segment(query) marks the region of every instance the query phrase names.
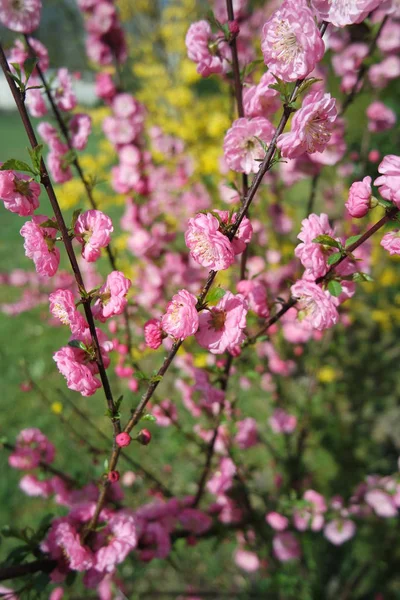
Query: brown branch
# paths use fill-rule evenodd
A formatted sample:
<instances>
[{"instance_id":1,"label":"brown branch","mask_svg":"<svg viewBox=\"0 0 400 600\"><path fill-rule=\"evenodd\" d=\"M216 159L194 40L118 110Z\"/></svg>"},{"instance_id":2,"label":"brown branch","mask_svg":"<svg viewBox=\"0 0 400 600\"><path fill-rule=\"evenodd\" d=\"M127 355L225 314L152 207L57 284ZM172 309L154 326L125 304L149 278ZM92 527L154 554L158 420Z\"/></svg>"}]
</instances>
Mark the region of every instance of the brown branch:
<instances>
[{"instance_id":1,"label":"brown branch","mask_svg":"<svg viewBox=\"0 0 400 600\"><path fill-rule=\"evenodd\" d=\"M32 562L19 565L15 565L0 567L0 581L8 580L9 579L13 579L38 572L50 573L51 571L55 569L57 565L57 561L48 559L40 559Z\"/></svg>"},{"instance_id":2,"label":"brown branch","mask_svg":"<svg viewBox=\"0 0 400 600\"><path fill-rule=\"evenodd\" d=\"M114 402L110 386L104 365L93 317L90 306L90 300L86 296L86 292L82 276L77 261L70 236L66 225L45 164L41 158L40 171L41 183L45 189L49 199L61 233L63 241L75 278L79 290L82 296L82 302L89 327L96 355L96 361L99 371L112 421L115 435L120 432L120 424L118 419L114 415L116 414ZM14 99L32 149L36 148L38 144L35 133L25 106L23 96L17 87L14 81L1 43L0 44L0 64Z\"/></svg>"}]
</instances>

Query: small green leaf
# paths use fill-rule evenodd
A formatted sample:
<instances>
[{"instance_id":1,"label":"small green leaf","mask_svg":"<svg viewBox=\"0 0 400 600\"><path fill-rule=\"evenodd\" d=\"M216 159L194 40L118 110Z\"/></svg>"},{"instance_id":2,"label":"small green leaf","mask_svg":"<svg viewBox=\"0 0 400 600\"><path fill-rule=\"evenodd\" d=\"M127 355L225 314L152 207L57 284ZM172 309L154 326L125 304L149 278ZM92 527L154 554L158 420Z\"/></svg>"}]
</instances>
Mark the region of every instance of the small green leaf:
<instances>
[{"instance_id":1,"label":"small green leaf","mask_svg":"<svg viewBox=\"0 0 400 600\"><path fill-rule=\"evenodd\" d=\"M342 257L342 254L340 253L334 253L330 255L327 260L328 265L333 265L337 263Z\"/></svg>"},{"instance_id":2,"label":"small green leaf","mask_svg":"<svg viewBox=\"0 0 400 600\"><path fill-rule=\"evenodd\" d=\"M41 143L34 148L32 149L27 148L30 155L32 163L33 166L36 174L40 174L41 163L43 146Z\"/></svg>"},{"instance_id":3,"label":"small green leaf","mask_svg":"<svg viewBox=\"0 0 400 600\"><path fill-rule=\"evenodd\" d=\"M21 78L21 69L19 64L17 63L10 63L12 67L13 67L16 72L20 80Z\"/></svg>"},{"instance_id":4,"label":"small green leaf","mask_svg":"<svg viewBox=\"0 0 400 600\"><path fill-rule=\"evenodd\" d=\"M268 151L268 147L266 143L260 138L257 136L253 136L259 143L262 147L265 153ZM264 159L256 159L261 161Z\"/></svg>"},{"instance_id":5,"label":"small green leaf","mask_svg":"<svg viewBox=\"0 0 400 600\"><path fill-rule=\"evenodd\" d=\"M346 241L345 246L347 248L356 242L362 237L361 234L359 235L357 235L349 237Z\"/></svg>"},{"instance_id":6,"label":"small green leaf","mask_svg":"<svg viewBox=\"0 0 400 600\"><path fill-rule=\"evenodd\" d=\"M58 230L59 228L57 223L51 219L48 219L40 224L41 227L48 228L53 228Z\"/></svg>"},{"instance_id":7,"label":"small green leaf","mask_svg":"<svg viewBox=\"0 0 400 600\"><path fill-rule=\"evenodd\" d=\"M36 175L36 172L32 170L32 168L26 163L22 161L14 159L10 159L6 161L5 161L1 167L0 166L0 170L4 171L5 170L14 170L24 172L28 172L33 174Z\"/></svg>"},{"instance_id":8,"label":"small green leaf","mask_svg":"<svg viewBox=\"0 0 400 600\"><path fill-rule=\"evenodd\" d=\"M119 409L123 400L123 395L121 395L115 402L115 407L116 411L119 411Z\"/></svg>"},{"instance_id":9,"label":"small green leaf","mask_svg":"<svg viewBox=\"0 0 400 600\"><path fill-rule=\"evenodd\" d=\"M353 281L358 282L372 282L374 281L372 277L369 275L365 273L359 272L353 274Z\"/></svg>"},{"instance_id":10,"label":"small green leaf","mask_svg":"<svg viewBox=\"0 0 400 600\"><path fill-rule=\"evenodd\" d=\"M338 281L334 280L330 280L328 284L328 290L331 295L335 297L339 297L342 292L342 288L341 284Z\"/></svg>"},{"instance_id":11,"label":"small green leaf","mask_svg":"<svg viewBox=\"0 0 400 600\"><path fill-rule=\"evenodd\" d=\"M220 287L215 287L209 292L207 296L206 301L208 304L212 304L216 303L222 298L223 298L226 293L226 291Z\"/></svg>"},{"instance_id":12,"label":"small green leaf","mask_svg":"<svg viewBox=\"0 0 400 600\"><path fill-rule=\"evenodd\" d=\"M30 57L25 60L24 65L24 69L26 78L25 80L25 84L27 83L32 73L35 68L38 61L37 58L34 58Z\"/></svg>"},{"instance_id":13,"label":"small green leaf","mask_svg":"<svg viewBox=\"0 0 400 600\"><path fill-rule=\"evenodd\" d=\"M146 380L146 382L149 378L143 373L139 371L138 371L136 372L135 373L135 378L141 380Z\"/></svg>"},{"instance_id":14,"label":"small green leaf","mask_svg":"<svg viewBox=\"0 0 400 600\"><path fill-rule=\"evenodd\" d=\"M77 348L87 352L87 347L82 341L73 339L68 342L68 345L71 347Z\"/></svg>"},{"instance_id":15,"label":"small green leaf","mask_svg":"<svg viewBox=\"0 0 400 600\"><path fill-rule=\"evenodd\" d=\"M104 461L104 468L107 472L109 467L109 462L107 458Z\"/></svg>"},{"instance_id":16,"label":"small green leaf","mask_svg":"<svg viewBox=\"0 0 400 600\"><path fill-rule=\"evenodd\" d=\"M73 214L71 224L71 229L73 229L80 214L81 214L82 210L81 208L77 209L73 212Z\"/></svg>"},{"instance_id":17,"label":"small green leaf","mask_svg":"<svg viewBox=\"0 0 400 600\"><path fill-rule=\"evenodd\" d=\"M338 248L338 250L341 246L340 243L328 235L320 235L318 236L312 240L312 242L322 244L326 246Z\"/></svg>"},{"instance_id":18,"label":"small green leaf","mask_svg":"<svg viewBox=\"0 0 400 600\"><path fill-rule=\"evenodd\" d=\"M157 420L155 416L148 413L144 415L143 415L140 420L143 421L154 422L158 421Z\"/></svg>"},{"instance_id":19,"label":"small green leaf","mask_svg":"<svg viewBox=\"0 0 400 600\"><path fill-rule=\"evenodd\" d=\"M154 383L159 382L163 379L163 376L161 375L153 375L150 379L150 383Z\"/></svg>"}]
</instances>

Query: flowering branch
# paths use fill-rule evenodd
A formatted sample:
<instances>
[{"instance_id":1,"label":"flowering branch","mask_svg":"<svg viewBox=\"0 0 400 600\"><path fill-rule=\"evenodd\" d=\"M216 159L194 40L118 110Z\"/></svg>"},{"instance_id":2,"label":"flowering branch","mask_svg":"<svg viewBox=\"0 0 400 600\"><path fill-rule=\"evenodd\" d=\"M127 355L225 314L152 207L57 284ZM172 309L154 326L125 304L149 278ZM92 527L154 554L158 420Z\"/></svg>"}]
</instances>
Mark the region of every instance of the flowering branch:
<instances>
[{"instance_id":1,"label":"flowering branch","mask_svg":"<svg viewBox=\"0 0 400 600\"><path fill-rule=\"evenodd\" d=\"M45 189L54 212L58 226L61 232L62 238L74 275L80 293L82 298L82 302L89 327L95 350L95 359L98 367L113 425L115 436L120 432L120 426L110 386L104 365L90 304L91 301L87 294L79 267L77 261L70 236L61 211L44 161L41 158L40 165L40 177L41 183ZM1 42L0 44L0 64L14 99L32 149L35 149L38 145L35 133L26 109L23 96L18 89L13 79Z\"/></svg>"}]
</instances>

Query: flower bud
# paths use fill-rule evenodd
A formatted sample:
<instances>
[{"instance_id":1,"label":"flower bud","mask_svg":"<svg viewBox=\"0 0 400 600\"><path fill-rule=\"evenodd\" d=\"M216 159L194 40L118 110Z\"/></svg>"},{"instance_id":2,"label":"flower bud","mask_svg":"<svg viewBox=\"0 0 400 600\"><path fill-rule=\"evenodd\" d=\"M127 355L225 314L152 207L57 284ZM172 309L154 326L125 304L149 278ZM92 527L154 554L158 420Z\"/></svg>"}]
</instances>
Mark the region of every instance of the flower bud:
<instances>
[{"instance_id":1,"label":"flower bud","mask_svg":"<svg viewBox=\"0 0 400 600\"><path fill-rule=\"evenodd\" d=\"M120 478L120 475L118 471L110 471L107 476L108 480L113 483L117 482Z\"/></svg>"},{"instance_id":2,"label":"flower bud","mask_svg":"<svg viewBox=\"0 0 400 600\"><path fill-rule=\"evenodd\" d=\"M140 444L144 445L148 445L150 442L152 437L150 431L146 429L142 429L137 436L136 439Z\"/></svg>"},{"instance_id":3,"label":"flower bud","mask_svg":"<svg viewBox=\"0 0 400 600\"><path fill-rule=\"evenodd\" d=\"M240 30L238 22L235 20L231 21L229 21L228 25L230 33L235 36L239 34Z\"/></svg>"},{"instance_id":4,"label":"flower bud","mask_svg":"<svg viewBox=\"0 0 400 600\"><path fill-rule=\"evenodd\" d=\"M131 438L129 434L125 432L122 432L116 436L116 442L119 447L124 447L128 446L131 442Z\"/></svg>"}]
</instances>

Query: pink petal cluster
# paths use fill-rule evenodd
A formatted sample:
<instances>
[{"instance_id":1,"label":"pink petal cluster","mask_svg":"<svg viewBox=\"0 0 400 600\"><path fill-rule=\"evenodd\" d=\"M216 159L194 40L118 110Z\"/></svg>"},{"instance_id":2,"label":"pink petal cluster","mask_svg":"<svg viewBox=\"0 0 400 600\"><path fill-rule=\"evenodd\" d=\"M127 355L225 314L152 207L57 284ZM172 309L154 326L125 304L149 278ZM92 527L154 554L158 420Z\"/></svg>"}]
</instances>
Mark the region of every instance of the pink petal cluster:
<instances>
[{"instance_id":1,"label":"pink petal cluster","mask_svg":"<svg viewBox=\"0 0 400 600\"><path fill-rule=\"evenodd\" d=\"M194 295L183 289L173 296L172 300L167 304L166 314L163 315L161 322L163 330L172 337L179 340L183 340L191 335L195 334L199 325L199 316L196 309L197 299Z\"/></svg>"},{"instance_id":2,"label":"pink petal cluster","mask_svg":"<svg viewBox=\"0 0 400 600\"><path fill-rule=\"evenodd\" d=\"M97 363L96 363L91 335L88 328L82 334L78 335L74 334L73 339L85 343L87 350L72 346L65 346L55 353L53 357L61 374L66 378L67 386L72 390L80 392L84 396L92 396L101 386L100 381L95 377L99 372ZM103 361L105 368L107 368L110 361L108 353L112 348L112 344L108 342L104 333L100 330L96 329Z\"/></svg>"},{"instance_id":3,"label":"pink petal cluster","mask_svg":"<svg viewBox=\"0 0 400 600\"><path fill-rule=\"evenodd\" d=\"M285 81L290 82L305 77L314 70L317 63L322 59L325 47L312 12L304 1L285 0L281 7L272 14L263 27L261 45L265 63L273 74Z\"/></svg>"},{"instance_id":4,"label":"pink petal cluster","mask_svg":"<svg viewBox=\"0 0 400 600\"><path fill-rule=\"evenodd\" d=\"M323 152L329 142L337 116L336 101L330 94L319 91L309 93L304 99L301 107L294 115L291 125L291 131L280 135L277 142L277 146L281 151L283 157L288 158L295 158L300 156L305 153Z\"/></svg>"},{"instance_id":5,"label":"pink petal cluster","mask_svg":"<svg viewBox=\"0 0 400 600\"><path fill-rule=\"evenodd\" d=\"M269 423L274 433L282 433L289 434L293 432L296 428L297 424L297 418L293 415L291 415L279 407L278 409L275 409L273 415L269 419Z\"/></svg>"},{"instance_id":6,"label":"pink petal cluster","mask_svg":"<svg viewBox=\"0 0 400 600\"><path fill-rule=\"evenodd\" d=\"M38 467L40 463L49 463L53 462L55 454L55 449L53 445L43 433L38 428L29 428L21 431L18 435L16 441L15 448L9 456L8 462L11 467L23 470L29 470Z\"/></svg>"},{"instance_id":7,"label":"pink petal cluster","mask_svg":"<svg viewBox=\"0 0 400 600\"><path fill-rule=\"evenodd\" d=\"M92 124L91 118L88 114L84 113L76 113L72 118L69 123L70 137L72 146L78 150L84 150L87 144L88 138L91 132Z\"/></svg>"},{"instance_id":8,"label":"pink petal cluster","mask_svg":"<svg viewBox=\"0 0 400 600\"><path fill-rule=\"evenodd\" d=\"M370 208L372 196L371 181L371 177L367 176L362 181L354 182L350 187L348 200L345 205L350 215L355 218L361 218L367 214Z\"/></svg>"},{"instance_id":9,"label":"pink petal cluster","mask_svg":"<svg viewBox=\"0 0 400 600\"><path fill-rule=\"evenodd\" d=\"M50 220L45 215L34 215L31 220L25 223L19 232L25 239L24 244L25 254L34 261L35 267L37 272L44 277L52 277L56 272L58 268L60 260L60 254L59 249L55 247L55 240L57 229L49 227L41 227L41 223Z\"/></svg>"},{"instance_id":10,"label":"pink petal cluster","mask_svg":"<svg viewBox=\"0 0 400 600\"><path fill-rule=\"evenodd\" d=\"M41 543L41 548L44 552L48 552L53 559L60 560L65 556L68 561L68 565L71 570L80 571L86 571L93 566L93 554L88 546L82 545L77 527L69 517L61 517L53 521L50 529L45 540Z\"/></svg>"},{"instance_id":11,"label":"pink petal cluster","mask_svg":"<svg viewBox=\"0 0 400 600\"><path fill-rule=\"evenodd\" d=\"M253 232L253 228L249 219L245 215L240 223L239 227L231 242L232 248L235 255L241 254L245 250L246 246L251 240ZM238 213L234 213L230 215L229 211L224 211L215 209L212 213L218 215L223 225L228 226L235 223L238 215Z\"/></svg>"},{"instance_id":12,"label":"pink petal cluster","mask_svg":"<svg viewBox=\"0 0 400 600\"><path fill-rule=\"evenodd\" d=\"M312 241L320 235L327 235L334 238L334 231L329 223L328 217L324 212L319 215L312 213L307 218L302 220L302 225L301 230L297 237L302 241L295 247L295 255L299 258L307 273L315 278L325 275L328 269L327 260L327 252L324 246L318 243Z\"/></svg>"},{"instance_id":13,"label":"pink petal cluster","mask_svg":"<svg viewBox=\"0 0 400 600\"><path fill-rule=\"evenodd\" d=\"M108 117L104 120L102 125L104 133L111 143L117 146L131 144L135 142L141 134L144 126L145 112L143 105L138 102L131 94L125 93L115 95L112 101L112 105L113 115ZM127 157L125 162L128 164L132 160Z\"/></svg>"},{"instance_id":14,"label":"pink petal cluster","mask_svg":"<svg viewBox=\"0 0 400 600\"><path fill-rule=\"evenodd\" d=\"M311 0L312 6L317 13L319 18L332 24L337 27L342 27L363 21L368 15L372 11L380 4L381 0L354 0L350 2L346 0Z\"/></svg>"},{"instance_id":15,"label":"pink petal cluster","mask_svg":"<svg viewBox=\"0 0 400 600\"><path fill-rule=\"evenodd\" d=\"M131 281L124 276L120 271L112 271L107 277L106 282L97 292L98 297L93 306L92 309L93 316L100 321L104 322L112 316L122 314L127 304L127 294L131 286Z\"/></svg>"},{"instance_id":16,"label":"pink petal cluster","mask_svg":"<svg viewBox=\"0 0 400 600\"><path fill-rule=\"evenodd\" d=\"M201 347L208 349L212 354L221 354L227 350L229 352L235 352L245 338L244 331L246 324L246 317L248 309L248 304L245 298L241 294L235 295L228 291L215 307L210 308L200 313L199 318L199 329L196 335L196 338Z\"/></svg>"},{"instance_id":17,"label":"pink petal cluster","mask_svg":"<svg viewBox=\"0 0 400 600\"><path fill-rule=\"evenodd\" d=\"M267 301L266 286L260 281L252 279L253 280L241 280L237 285L237 291L245 297L248 302L249 308L252 311L260 317L264 318L268 318L270 313Z\"/></svg>"},{"instance_id":18,"label":"pink petal cluster","mask_svg":"<svg viewBox=\"0 0 400 600\"><path fill-rule=\"evenodd\" d=\"M18 0L17 2L14 0L2 0L0 4L0 22L6 27L16 32L28 34L38 28L40 22L42 5L41 0Z\"/></svg>"},{"instance_id":19,"label":"pink petal cluster","mask_svg":"<svg viewBox=\"0 0 400 600\"><path fill-rule=\"evenodd\" d=\"M378 168L378 172L382 175L374 181L374 185L379 186L379 192L383 198L393 202L400 210L400 156L392 155L386 155Z\"/></svg>"},{"instance_id":20,"label":"pink petal cluster","mask_svg":"<svg viewBox=\"0 0 400 600\"><path fill-rule=\"evenodd\" d=\"M225 493L231 487L233 483L233 479L236 473L236 466L230 458L226 457L221 459L218 470L214 474L207 484L207 488L209 492L217 496Z\"/></svg>"},{"instance_id":21,"label":"pink petal cluster","mask_svg":"<svg viewBox=\"0 0 400 600\"><path fill-rule=\"evenodd\" d=\"M381 240L380 245L387 251L388 251L390 255L400 255L400 230L394 230L385 234Z\"/></svg>"},{"instance_id":22,"label":"pink petal cluster","mask_svg":"<svg viewBox=\"0 0 400 600\"><path fill-rule=\"evenodd\" d=\"M279 531L283 531L287 528L289 524L289 520L284 516L276 512L271 512L266 515L266 521L274 530Z\"/></svg>"},{"instance_id":23,"label":"pink petal cluster","mask_svg":"<svg viewBox=\"0 0 400 600\"><path fill-rule=\"evenodd\" d=\"M335 73L342 78L341 81L341 90L345 93L350 93L357 82L358 73L363 61L367 56L369 51L368 44L361 42L347 44L342 52L335 53L332 59L332 63Z\"/></svg>"},{"instance_id":24,"label":"pink petal cluster","mask_svg":"<svg viewBox=\"0 0 400 600\"><path fill-rule=\"evenodd\" d=\"M57 77L57 82L54 96L58 107L62 111L68 112L72 110L76 107L77 103L77 99L72 87L72 80L67 68L62 68L58 70Z\"/></svg>"},{"instance_id":25,"label":"pink petal cluster","mask_svg":"<svg viewBox=\"0 0 400 600\"><path fill-rule=\"evenodd\" d=\"M380 132L385 131L391 129L395 125L396 121L396 115L393 111L380 101L375 101L369 105L366 111L366 114L368 118L368 127L369 131L374 132Z\"/></svg>"},{"instance_id":26,"label":"pink petal cluster","mask_svg":"<svg viewBox=\"0 0 400 600\"><path fill-rule=\"evenodd\" d=\"M59 289L49 295L50 311L53 316L61 321L61 323L70 327L72 334L80 335L86 330L87 324L84 318L75 306L75 300L71 291L66 289Z\"/></svg>"},{"instance_id":27,"label":"pink petal cluster","mask_svg":"<svg viewBox=\"0 0 400 600\"><path fill-rule=\"evenodd\" d=\"M77 239L82 245L82 255L85 260L89 262L94 262L100 258L101 252L101 248L108 246L113 231L113 227L111 219L101 211L93 209L80 214L75 224L74 231Z\"/></svg>"},{"instance_id":28,"label":"pink petal cluster","mask_svg":"<svg viewBox=\"0 0 400 600\"><path fill-rule=\"evenodd\" d=\"M365 495L365 500L368 505L372 508L377 515L383 518L389 518L397 516L398 512L396 504L394 499L392 495L383 490L376 488L368 491Z\"/></svg>"},{"instance_id":29,"label":"pink petal cluster","mask_svg":"<svg viewBox=\"0 0 400 600\"><path fill-rule=\"evenodd\" d=\"M141 525L138 519L132 514L127 511L121 511L113 516L112 516L108 523L107 529L108 533L108 543L96 551L93 562L96 571L109 573L114 572L116 565L122 563L130 552L137 546L138 538L141 532Z\"/></svg>"},{"instance_id":30,"label":"pink petal cluster","mask_svg":"<svg viewBox=\"0 0 400 600\"><path fill-rule=\"evenodd\" d=\"M191 24L187 33L185 41L189 59L197 64L197 72L205 78L214 73L220 74L228 72L229 67L228 60L230 56L230 52L228 44L220 37L212 33L210 24L205 19Z\"/></svg>"},{"instance_id":31,"label":"pink petal cluster","mask_svg":"<svg viewBox=\"0 0 400 600\"><path fill-rule=\"evenodd\" d=\"M234 263L234 251L231 243L227 236L220 231L220 224L217 218L210 213L205 214L199 214L189 220L185 235L185 242L190 251L191 257L198 263L203 266L217 271L226 269Z\"/></svg>"},{"instance_id":32,"label":"pink petal cluster","mask_svg":"<svg viewBox=\"0 0 400 600\"><path fill-rule=\"evenodd\" d=\"M348 519L334 519L325 526L324 531L324 535L332 544L336 545L340 545L344 543L350 539L355 535L356 530L356 526L354 522Z\"/></svg>"},{"instance_id":33,"label":"pink petal cluster","mask_svg":"<svg viewBox=\"0 0 400 600\"><path fill-rule=\"evenodd\" d=\"M264 157L265 151L259 139L267 145L271 142L275 132L275 127L265 118L261 117L257 117L252 119L244 118L240 118L233 122L232 126L225 135L223 147L225 160L229 168L235 171L248 174L258 172L260 166L260 162Z\"/></svg>"},{"instance_id":34,"label":"pink petal cluster","mask_svg":"<svg viewBox=\"0 0 400 600\"><path fill-rule=\"evenodd\" d=\"M276 80L270 71L263 74L258 85L252 85L243 89L243 102L245 115L247 118L262 117L270 117L279 109L280 105L279 92L269 86L276 83Z\"/></svg>"},{"instance_id":35,"label":"pink petal cluster","mask_svg":"<svg viewBox=\"0 0 400 600\"><path fill-rule=\"evenodd\" d=\"M0 198L4 203L6 209L21 216L31 216L39 206L39 197L41 190L40 185L34 181L27 175L21 174L17 174L13 171L9 170L0 171Z\"/></svg>"},{"instance_id":36,"label":"pink petal cluster","mask_svg":"<svg viewBox=\"0 0 400 600\"><path fill-rule=\"evenodd\" d=\"M252 447L258 443L258 432L257 423L255 419L249 417L245 419L237 422L237 426L238 430L234 440L240 449L246 449Z\"/></svg>"},{"instance_id":37,"label":"pink petal cluster","mask_svg":"<svg viewBox=\"0 0 400 600\"><path fill-rule=\"evenodd\" d=\"M295 510L293 517L294 526L300 531L304 531L309 528L313 531L320 531L324 524L324 514L327 510L326 502L323 496L314 490L308 490L303 494L303 499L309 503L310 507L302 509Z\"/></svg>"},{"instance_id":38,"label":"pink petal cluster","mask_svg":"<svg viewBox=\"0 0 400 600\"><path fill-rule=\"evenodd\" d=\"M273 547L273 551L275 555L281 562L285 562L299 558L301 554L300 544L294 534L290 532L282 532L275 535L272 542Z\"/></svg>"},{"instance_id":39,"label":"pink petal cluster","mask_svg":"<svg viewBox=\"0 0 400 600\"><path fill-rule=\"evenodd\" d=\"M94 62L104 66L113 64L113 62L122 63L127 59L127 48L124 31L119 21L118 15L116 7L113 3L106 0L87 1L79 0L78 4L80 9L86 14L85 27L87 33L86 44L86 49L89 59Z\"/></svg>"},{"instance_id":40,"label":"pink petal cluster","mask_svg":"<svg viewBox=\"0 0 400 600\"><path fill-rule=\"evenodd\" d=\"M162 327L160 320L156 319L150 319L145 323L144 327L144 331L145 341L147 346L153 349L157 349L161 345L163 337Z\"/></svg>"},{"instance_id":41,"label":"pink petal cluster","mask_svg":"<svg viewBox=\"0 0 400 600\"><path fill-rule=\"evenodd\" d=\"M311 324L313 328L319 331L330 328L337 323L339 316L336 307L331 298L331 296L324 292L317 284L304 280L300 280L291 287L291 293L293 297L298 299L297 307L299 308L298 318L306 320Z\"/></svg>"}]
</instances>

